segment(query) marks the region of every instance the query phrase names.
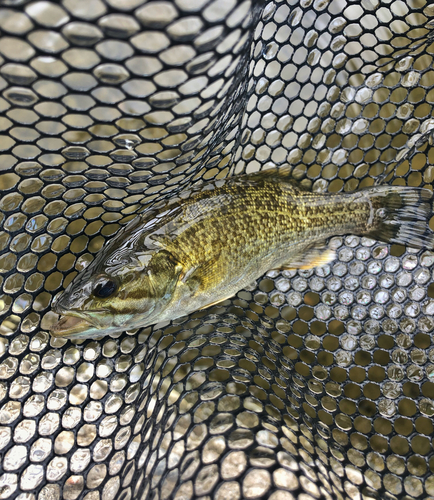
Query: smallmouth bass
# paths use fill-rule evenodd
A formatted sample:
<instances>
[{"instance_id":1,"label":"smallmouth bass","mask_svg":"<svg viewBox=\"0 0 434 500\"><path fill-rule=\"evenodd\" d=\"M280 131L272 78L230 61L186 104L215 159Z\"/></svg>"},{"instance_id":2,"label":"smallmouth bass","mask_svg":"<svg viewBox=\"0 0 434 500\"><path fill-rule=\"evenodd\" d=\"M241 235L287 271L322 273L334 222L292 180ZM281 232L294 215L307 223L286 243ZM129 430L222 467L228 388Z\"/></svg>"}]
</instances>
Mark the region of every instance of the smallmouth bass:
<instances>
[{"instance_id":1,"label":"smallmouth bass","mask_svg":"<svg viewBox=\"0 0 434 500\"><path fill-rule=\"evenodd\" d=\"M229 298L271 269L307 269L326 264L335 258L335 251L325 243L330 237L348 234L362 235L382 241L430 249L434 246L433 234L428 225L432 209L432 192L427 189L398 186L383 186L367 188L351 193L324 194L307 191L287 178L285 169L273 170L204 183L193 190L183 192L176 198L158 203L137 216L103 247L93 260L52 303L53 310L64 316L50 329L53 336L74 339L99 337L112 333L144 327L163 321L175 319Z\"/></svg>"}]
</instances>

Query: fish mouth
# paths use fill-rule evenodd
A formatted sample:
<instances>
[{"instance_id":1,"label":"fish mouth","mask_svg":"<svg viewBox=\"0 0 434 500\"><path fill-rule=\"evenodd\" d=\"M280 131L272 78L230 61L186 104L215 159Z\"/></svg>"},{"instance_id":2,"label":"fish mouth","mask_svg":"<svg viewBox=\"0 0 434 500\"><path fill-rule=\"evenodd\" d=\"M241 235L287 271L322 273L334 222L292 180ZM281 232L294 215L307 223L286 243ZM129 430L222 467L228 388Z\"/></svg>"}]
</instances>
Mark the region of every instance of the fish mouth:
<instances>
[{"instance_id":1,"label":"fish mouth","mask_svg":"<svg viewBox=\"0 0 434 500\"><path fill-rule=\"evenodd\" d=\"M71 316L61 316L58 322L53 325L50 330L51 335L56 338L77 338L88 337L87 333L90 333L90 330L95 330L95 326L86 320L82 318ZM101 330L101 337L104 330Z\"/></svg>"},{"instance_id":2,"label":"fish mouth","mask_svg":"<svg viewBox=\"0 0 434 500\"><path fill-rule=\"evenodd\" d=\"M55 338L60 338L72 340L100 339L110 334L125 331L126 328L114 326L107 326L98 324L94 319L90 320L83 318L82 313L76 314L72 311L59 317L58 322L51 326L50 331L51 336Z\"/></svg>"}]
</instances>

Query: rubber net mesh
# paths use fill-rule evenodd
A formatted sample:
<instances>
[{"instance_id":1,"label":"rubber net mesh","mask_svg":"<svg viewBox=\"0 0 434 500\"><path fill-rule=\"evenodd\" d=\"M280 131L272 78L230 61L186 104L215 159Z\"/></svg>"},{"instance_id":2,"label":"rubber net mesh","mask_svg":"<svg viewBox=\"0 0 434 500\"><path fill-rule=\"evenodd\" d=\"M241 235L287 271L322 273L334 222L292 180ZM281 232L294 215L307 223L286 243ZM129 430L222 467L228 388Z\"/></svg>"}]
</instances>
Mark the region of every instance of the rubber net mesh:
<instances>
[{"instance_id":1,"label":"rubber net mesh","mask_svg":"<svg viewBox=\"0 0 434 500\"><path fill-rule=\"evenodd\" d=\"M434 350L432 336L434 328L434 254L352 236L337 238L338 258L328 266L310 271L271 272L226 302L175 321L112 338L74 343L49 337L48 328L56 319L49 304L117 230L143 206L194 183L281 165L292 165L292 176L315 191L349 191L379 183L432 187L434 175L432 140L434 89L433 52L434 5L422 0L392 1L292 0L262 4L249 0L148 0L65 0L61 2L5 0L0 9L0 354L0 499L39 500L220 499L434 499Z\"/></svg>"}]
</instances>

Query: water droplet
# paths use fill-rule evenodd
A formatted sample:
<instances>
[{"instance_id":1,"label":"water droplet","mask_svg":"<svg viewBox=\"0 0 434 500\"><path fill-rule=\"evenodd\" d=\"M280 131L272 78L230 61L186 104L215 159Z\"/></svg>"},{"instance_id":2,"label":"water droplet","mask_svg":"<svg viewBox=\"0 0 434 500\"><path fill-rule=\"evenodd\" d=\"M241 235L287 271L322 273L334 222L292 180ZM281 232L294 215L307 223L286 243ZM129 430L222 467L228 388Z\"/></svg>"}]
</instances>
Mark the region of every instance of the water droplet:
<instances>
[{"instance_id":1,"label":"water droplet","mask_svg":"<svg viewBox=\"0 0 434 500\"><path fill-rule=\"evenodd\" d=\"M398 258L396 257L390 257L385 261L384 268L385 266L385 271L388 272L392 273L397 271L398 270L400 266L400 262Z\"/></svg>"},{"instance_id":2,"label":"water droplet","mask_svg":"<svg viewBox=\"0 0 434 500\"><path fill-rule=\"evenodd\" d=\"M3 462L3 466L6 471L11 471L19 469L23 465L24 465L27 459L27 448L22 445L16 445L11 448L6 454Z\"/></svg>"},{"instance_id":3,"label":"water droplet","mask_svg":"<svg viewBox=\"0 0 434 500\"><path fill-rule=\"evenodd\" d=\"M379 304L385 304L389 299L389 293L385 290L378 290L374 295L374 301Z\"/></svg>"},{"instance_id":4,"label":"water droplet","mask_svg":"<svg viewBox=\"0 0 434 500\"><path fill-rule=\"evenodd\" d=\"M342 348L348 351L351 351L356 349L358 345L357 337L354 336L354 335L350 335L346 334L340 337L340 344Z\"/></svg>"},{"instance_id":5,"label":"water droplet","mask_svg":"<svg viewBox=\"0 0 434 500\"><path fill-rule=\"evenodd\" d=\"M25 469L21 476L20 485L23 490L33 490L42 482L44 475L44 467L41 465L31 465Z\"/></svg>"}]
</instances>

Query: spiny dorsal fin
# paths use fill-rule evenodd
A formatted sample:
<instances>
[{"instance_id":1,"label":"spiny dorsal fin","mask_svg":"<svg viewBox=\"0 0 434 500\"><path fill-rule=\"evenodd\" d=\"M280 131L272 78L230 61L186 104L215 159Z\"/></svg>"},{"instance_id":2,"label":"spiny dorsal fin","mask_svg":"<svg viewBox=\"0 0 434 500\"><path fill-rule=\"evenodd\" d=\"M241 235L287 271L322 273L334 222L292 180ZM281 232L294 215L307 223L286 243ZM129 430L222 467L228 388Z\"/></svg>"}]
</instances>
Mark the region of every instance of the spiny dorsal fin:
<instances>
[{"instance_id":1,"label":"spiny dorsal fin","mask_svg":"<svg viewBox=\"0 0 434 500\"><path fill-rule=\"evenodd\" d=\"M264 178L275 179L281 181L285 180L286 181L291 181L290 176L293 169L291 165L286 164L281 166L267 169L249 174L245 174L246 177L254 178L255 177L260 178Z\"/></svg>"},{"instance_id":2,"label":"spiny dorsal fin","mask_svg":"<svg viewBox=\"0 0 434 500\"><path fill-rule=\"evenodd\" d=\"M282 166L272 168L249 174L245 174L227 179L232 182L237 183L265 181L274 182L281 184L283 183L291 186L301 191L306 191L307 189L294 179L290 177L293 169L291 165L286 164Z\"/></svg>"}]
</instances>

